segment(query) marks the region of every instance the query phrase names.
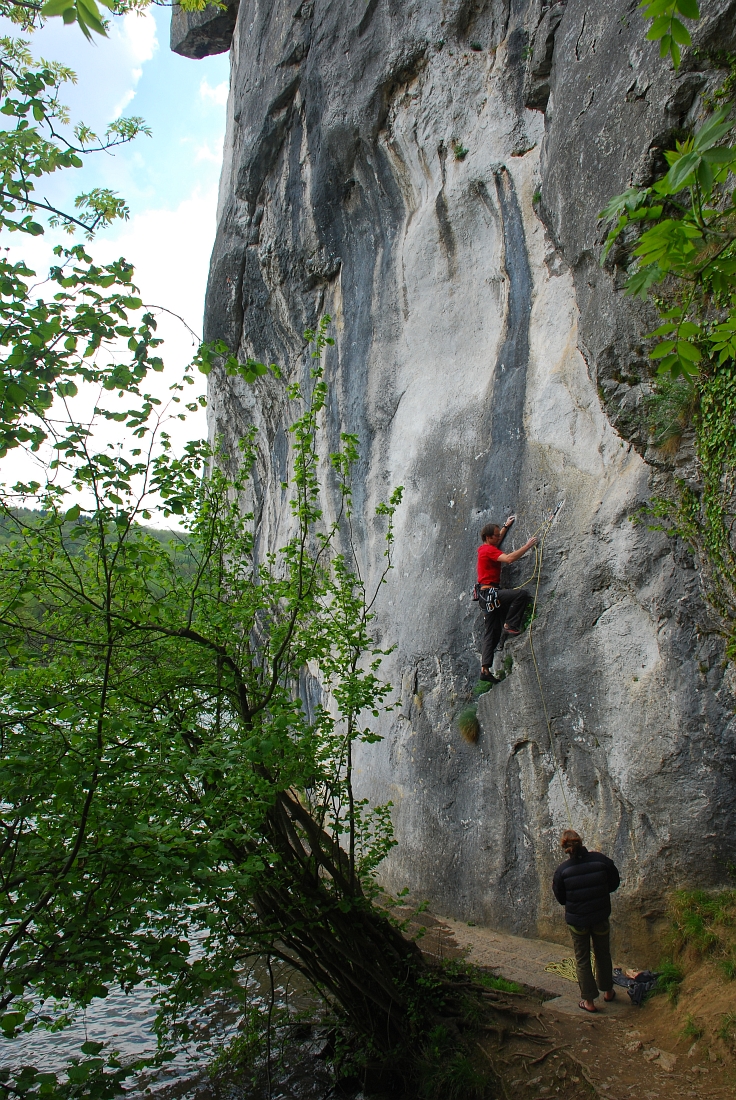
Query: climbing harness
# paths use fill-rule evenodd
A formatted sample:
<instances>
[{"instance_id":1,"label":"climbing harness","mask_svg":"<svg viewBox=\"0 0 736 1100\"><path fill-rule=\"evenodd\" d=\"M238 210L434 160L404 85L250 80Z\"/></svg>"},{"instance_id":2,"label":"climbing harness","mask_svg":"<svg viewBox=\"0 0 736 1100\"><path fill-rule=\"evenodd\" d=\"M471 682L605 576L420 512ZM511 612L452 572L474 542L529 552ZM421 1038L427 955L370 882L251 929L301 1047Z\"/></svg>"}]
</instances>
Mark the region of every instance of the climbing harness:
<instances>
[{"instance_id":1,"label":"climbing harness","mask_svg":"<svg viewBox=\"0 0 736 1100\"><path fill-rule=\"evenodd\" d=\"M498 593L498 588L491 586L482 588L479 582L474 585L472 600L479 603L480 608L483 612L488 613L499 609L501 605Z\"/></svg>"}]
</instances>

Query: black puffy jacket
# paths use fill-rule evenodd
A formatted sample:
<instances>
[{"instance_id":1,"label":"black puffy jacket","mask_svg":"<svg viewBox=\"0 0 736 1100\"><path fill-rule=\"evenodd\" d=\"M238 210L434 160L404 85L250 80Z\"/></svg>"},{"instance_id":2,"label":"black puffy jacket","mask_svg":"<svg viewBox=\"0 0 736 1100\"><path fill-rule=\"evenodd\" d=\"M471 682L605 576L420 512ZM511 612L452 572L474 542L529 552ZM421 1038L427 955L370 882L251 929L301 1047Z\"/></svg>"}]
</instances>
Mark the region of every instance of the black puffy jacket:
<instances>
[{"instance_id":1,"label":"black puffy jacket","mask_svg":"<svg viewBox=\"0 0 736 1100\"><path fill-rule=\"evenodd\" d=\"M620 883L619 872L610 858L598 852L590 852L584 847L576 858L571 857L556 869L553 880L553 892L558 902L565 907L565 918L567 923L576 927L585 928L605 921L611 913L610 893L616 890Z\"/></svg>"}]
</instances>

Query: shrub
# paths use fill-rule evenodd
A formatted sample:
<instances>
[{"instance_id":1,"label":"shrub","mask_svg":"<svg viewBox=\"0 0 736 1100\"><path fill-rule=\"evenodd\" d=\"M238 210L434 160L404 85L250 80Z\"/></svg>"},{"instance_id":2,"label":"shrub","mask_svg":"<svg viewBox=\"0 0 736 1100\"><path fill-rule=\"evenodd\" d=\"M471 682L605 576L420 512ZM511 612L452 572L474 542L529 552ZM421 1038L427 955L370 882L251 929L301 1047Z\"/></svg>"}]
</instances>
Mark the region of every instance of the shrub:
<instances>
[{"instance_id":1,"label":"shrub","mask_svg":"<svg viewBox=\"0 0 736 1100\"><path fill-rule=\"evenodd\" d=\"M464 708L457 717L457 727L462 737L469 743L475 743L479 737L480 728L477 716L477 709L476 705L471 705Z\"/></svg>"},{"instance_id":2,"label":"shrub","mask_svg":"<svg viewBox=\"0 0 736 1100\"><path fill-rule=\"evenodd\" d=\"M454 1041L446 1028L441 1025L436 1027L429 1033L423 1054L421 1095L429 1100L463 1100L470 1097L481 1097L485 1094L486 1079L475 1067L467 1055L457 1050Z\"/></svg>"}]
</instances>

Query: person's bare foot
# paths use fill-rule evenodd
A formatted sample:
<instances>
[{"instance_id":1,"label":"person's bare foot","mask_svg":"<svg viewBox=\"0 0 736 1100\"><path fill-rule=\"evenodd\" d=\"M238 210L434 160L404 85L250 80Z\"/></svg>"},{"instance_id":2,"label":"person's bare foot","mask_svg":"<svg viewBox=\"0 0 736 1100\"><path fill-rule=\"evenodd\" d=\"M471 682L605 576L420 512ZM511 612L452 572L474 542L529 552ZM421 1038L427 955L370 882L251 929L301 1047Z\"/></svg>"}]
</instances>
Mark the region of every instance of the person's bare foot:
<instances>
[{"instance_id":1,"label":"person's bare foot","mask_svg":"<svg viewBox=\"0 0 736 1100\"><path fill-rule=\"evenodd\" d=\"M579 1007L584 1010L590 1013L594 1013L598 1011L593 1001L587 1000L579 1000Z\"/></svg>"},{"instance_id":2,"label":"person's bare foot","mask_svg":"<svg viewBox=\"0 0 736 1100\"><path fill-rule=\"evenodd\" d=\"M611 989L611 990L604 992L604 999L606 1002L610 1002L614 1000L616 996L615 990Z\"/></svg>"}]
</instances>

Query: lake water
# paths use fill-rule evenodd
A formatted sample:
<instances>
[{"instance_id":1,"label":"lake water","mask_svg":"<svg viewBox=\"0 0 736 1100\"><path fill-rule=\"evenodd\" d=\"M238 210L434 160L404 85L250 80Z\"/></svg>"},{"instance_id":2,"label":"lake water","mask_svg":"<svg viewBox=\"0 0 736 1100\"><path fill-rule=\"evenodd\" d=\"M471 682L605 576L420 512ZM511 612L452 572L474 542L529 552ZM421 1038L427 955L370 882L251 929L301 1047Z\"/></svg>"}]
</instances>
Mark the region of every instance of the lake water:
<instances>
[{"instance_id":1,"label":"lake water","mask_svg":"<svg viewBox=\"0 0 736 1100\"><path fill-rule=\"evenodd\" d=\"M87 1040L106 1043L106 1050L117 1050L123 1064L156 1052L156 1039L153 1028L156 1011L152 998L154 991L141 986L127 995L112 989L106 998L95 1000L72 1025L60 1032L37 1030L13 1040L0 1039L0 1066L17 1073L25 1064L44 1072L62 1073L70 1056L80 1056L80 1046ZM207 1069L215 1053L238 1032L240 1006L220 1002L195 1014L199 1038L178 1050L174 1059L159 1068L142 1072L127 1079L124 1089L131 1100L214 1100L215 1092ZM281 1048L275 1036L272 1070L271 1100L326 1100L333 1095L333 1083L322 1056L327 1029L302 1025L293 1029ZM291 1014L306 1010L313 1019L320 1014L312 992L295 982L293 973L274 964L275 1005L285 1005L287 998ZM263 963L247 977L248 1001L266 1015L271 984ZM259 1067L259 1083L227 1092L230 1096L265 1100L269 1094L265 1065ZM277 1066L276 1047L284 1055Z\"/></svg>"},{"instance_id":2,"label":"lake water","mask_svg":"<svg viewBox=\"0 0 736 1100\"><path fill-rule=\"evenodd\" d=\"M141 987L127 995L120 991L111 991L105 999L96 999L74 1024L60 1032L37 1030L13 1040L0 1039L0 1065L16 1071L26 1064L44 1072L61 1072L72 1055L80 1056L80 1047L87 1039L106 1043L106 1049L118 1050L123 1064L154 1053L156 1049L156 1038L152 1030L156 1010L151 1000L154 991ZM209 1042L205 1049L199 1049L195 1043L181 1049L173 1060L159 1070L142 1072L137 1082L132 1076L126 1083L131 1097L158 1092L177 1082L177 1095L183 1098L189 1091L181 1086L190 1081L193 1088L203 1085L206 1067L212 1057L212 1048ZM225 1042L236 1029L237 1020L225 1013L214 1033L210 1032L208 1040Z\"/></svg>"}]
</instances>

